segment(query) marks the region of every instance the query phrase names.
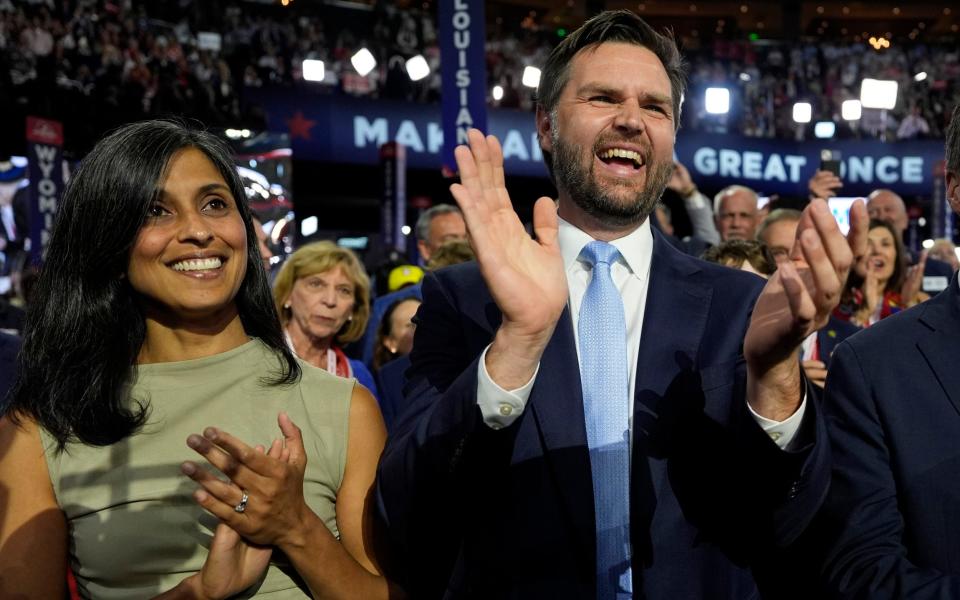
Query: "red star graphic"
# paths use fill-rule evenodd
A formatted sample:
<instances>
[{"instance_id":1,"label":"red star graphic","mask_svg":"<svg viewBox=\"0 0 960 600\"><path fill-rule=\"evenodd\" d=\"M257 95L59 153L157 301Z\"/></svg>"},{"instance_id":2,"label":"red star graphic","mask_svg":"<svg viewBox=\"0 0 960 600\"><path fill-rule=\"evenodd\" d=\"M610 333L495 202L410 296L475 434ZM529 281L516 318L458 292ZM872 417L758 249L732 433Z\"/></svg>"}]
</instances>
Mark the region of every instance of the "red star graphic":
<instances>
[{"instance_id":1,"label":"red star graphic","mask_svg":"<svg viewBox=\"0 0 960 600\"><path fill-rule=\"evenodd\" d=\"M285 121L287 124L291 139L292 140L300 137L306 140L311 140L310 130L315 126L317 122L309 119L305 118L302 112L298 110L291 119Z\"/></svg>"}]
</instances>

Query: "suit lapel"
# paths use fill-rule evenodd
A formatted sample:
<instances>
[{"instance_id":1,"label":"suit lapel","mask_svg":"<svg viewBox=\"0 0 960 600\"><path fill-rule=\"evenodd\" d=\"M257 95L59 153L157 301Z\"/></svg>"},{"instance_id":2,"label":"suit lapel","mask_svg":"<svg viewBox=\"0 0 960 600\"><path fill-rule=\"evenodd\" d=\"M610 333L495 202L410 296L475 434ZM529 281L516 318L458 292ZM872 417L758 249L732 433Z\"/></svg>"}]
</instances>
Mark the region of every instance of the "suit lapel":
<instances>
[{"instance_id":1,"label":"suit lapel","mask_svg":"<svg viewBox=\"0 0 960 600\"><path fill-rule=\"evenodd\" d=\"M541 359L539 372L529 400L529 405L535 418L544 449L545 459L549 464L567 508L578 538L587 552L593 557L595 541L593 491L585 425L581 383L571 319L568 306L562 314L555 331Z\"/></svg>"},{"instance_id":2,"label":"suit lapel","mask_svg":"<svg viewBox=\"0 0 960 600\"><path fill-rule=\"evenodd\" d=\"M655 234L652 260L637 362L632 433L633 437L631 485L631 530L635 559L635 576L640 574L640 562L649 565L652 559L651 524L659 495L669 486L666 461L661 458L670 437L664 426L669 419L662 404L665 392L681 370L695 368L697 352L709 309L711 290L691 277L701 269L696 262L668 245L661 235Z\"/></svg>"},{"instance_id":3,"label":"suit lapel","mask_svg":"<svg viewBox=\"0 0 960 600\"><path fill-rule=\"evenodd\" d=\"M960 349L960 292L958 292L957 277L955 274L945 290L924 304L924 309L918 320L932 330L918 342L918 348L930 366L933 372L955 409L960 413L960 371L957 367L956 358Z\"/></svg>"}]
</instances>

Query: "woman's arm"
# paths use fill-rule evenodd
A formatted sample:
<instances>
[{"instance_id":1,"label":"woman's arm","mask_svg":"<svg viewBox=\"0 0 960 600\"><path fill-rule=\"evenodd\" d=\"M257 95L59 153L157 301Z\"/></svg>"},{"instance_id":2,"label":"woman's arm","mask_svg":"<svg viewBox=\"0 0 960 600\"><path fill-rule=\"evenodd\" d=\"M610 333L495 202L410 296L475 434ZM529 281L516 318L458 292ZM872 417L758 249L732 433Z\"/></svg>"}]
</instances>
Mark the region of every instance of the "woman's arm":
<instances>
[{"instance_id":1,"label":"woman's arm","mask_svg":"<svg viewBox=\"0 0 960 600\"><path fill-rule=\"evenodd\" d=\"M0 420L0 598L61 598L65 596L67 560L67 530L65 517L58 505L50 478L38 429L34 421L24 418L18 426L5 417Z\"/></svg>"},{"instance_id":2,"label":"woman's arm","mask_svg":"<svg viewBox=\"0 0 960 600\"><path fill-rule=\"evenodd\" d=\"M191 436L187 443L231 479L224 483L196 464L184 471L203 487L194 496L201 505L247 539L258 544L275 546L284 552L309 587L314 598L388 598L397 594L380 574L372 557L373 540L370 531L373 511L371 493L377 462L385 442L385 429L375 400L363 386L355 386L349 416L347 455L343 481L337 495L337 516L341 537L339 542L303 499L303 477L307 461L300 430L283 412L278 420L286 448L280 461L258 453L226 432L212 428L205 430L203 436ZM246 491L250 499L243 514L234 510L242 495L241 489Z\"/></svg>"}]
</instances>

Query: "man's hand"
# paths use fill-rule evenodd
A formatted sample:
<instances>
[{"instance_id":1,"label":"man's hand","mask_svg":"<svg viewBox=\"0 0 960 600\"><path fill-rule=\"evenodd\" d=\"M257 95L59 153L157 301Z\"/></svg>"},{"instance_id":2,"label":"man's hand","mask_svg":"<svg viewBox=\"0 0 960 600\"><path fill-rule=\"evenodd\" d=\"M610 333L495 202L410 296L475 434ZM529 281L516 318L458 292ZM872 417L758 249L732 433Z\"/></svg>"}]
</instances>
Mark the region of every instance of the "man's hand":
<instances>
[{"instance_id":1,"label":"man's hand","mask_svg":"<svg viewBox=\"0 0 960 600\"><path fill-rule=\"evenodd\" d=\"M822 389L825 387L825 381L827 374L827 370L826 366L822 361L816 360L804 360L802 363L802 367L807 378L811 382Z\"/></svg>"},{"instance_id":2,"label":"man's hand","mask_svg":"<svg viewBox=\"0 0 960 600\"><path fill-rule=\"evenodd\" d=\"M796 356L797 348L808 335L826 325L830 314L838 304L850 267L866 252L868 216L863 201L856 201L850 209L850 230L847 240L843 237L824 200L811 201L804 211L798 228L796 241L789 260L781 261L777 271L769 280L757 301L744 343L744 351L748 372L748 401L755 412L767 418L778 421L785 420L798 409L801 401L799 362Z\"/></svg>"},{"instance_id":3,"label":"man's hand","mask_svg":"<svg viewBox=\"0 0 960 600\"><path fill-rule=\"evenodd\" d=\"M496 138L472 129L468 132L469 146L458 146L454 151L462 183L451 185L450 190L461 209L482 276L503 316L502 324L486 357L486 366L491 379L505 389L516 389L527 383L532 376L567 301L568 291L563 263L557 240L558 222L556 207L552 199L543 196L534 206L534 228L537 239L531 239L514 211L505 186L502 149Z\"/></svg>"},{"instance_id":4,"label":"man's hand","mask_svg":"<svg viewBox=\"0 0 960 600\"><path fill-rule=\"evenodd\" d=\"M808 188L811 199L817 198L826 199L836 195L835 191L843 187L842 180L836 175L830 171L818 170L808 182Z\"/></svg>"},{"instance_id":5,"label":"man's hand","mask_svg":"<svg viewBox=\"0 0 960 600\"><path fill-rule=\"evenodd\" d=\"M674 161L674 170L668 183L667 187L675 192L683 198L686 198L696 191L697 187L692 180L688 170L679 162Z\"/></svg>"}]
</instances>

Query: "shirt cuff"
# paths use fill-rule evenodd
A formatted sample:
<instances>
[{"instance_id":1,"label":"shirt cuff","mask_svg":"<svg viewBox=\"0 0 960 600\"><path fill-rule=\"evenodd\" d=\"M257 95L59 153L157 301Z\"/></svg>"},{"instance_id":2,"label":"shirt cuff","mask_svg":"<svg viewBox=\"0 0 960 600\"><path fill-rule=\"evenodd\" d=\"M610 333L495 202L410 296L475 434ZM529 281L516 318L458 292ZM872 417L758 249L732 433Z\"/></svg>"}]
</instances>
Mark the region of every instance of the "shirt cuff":
<instances>
[{"instance_id":1,"label":"shirt cuff","mask_svg":"<svg viewBox=\"0 0 960 600\"><path fill-rule=\"evenodd\" d=\"M482 354L479 361L477 384L477 403L481 411L484 423L491 428L497 430L511 425L523 412L539 370L539 362L533 375L525 385L515 390L506 391L491 379L485 367L485 357L490 347L489 344Z\"/></svg>"},{"instance_id":2,"label":"shirt cuff","mask_svg":"<svg viewBox=\"0 0 960 600\"><path fill-rule=\"evenodd\" d=\"M775 421L764 417L755 412L749 404L747 406L753 419L758 423L765 433L776 443L778 447L784 450L790 450L798 444L792 443L796 441L797 434L801 426L806 407L806 398L804 393L804 397L797 411L784 421Z\"/></svg>"}]
</instances>

